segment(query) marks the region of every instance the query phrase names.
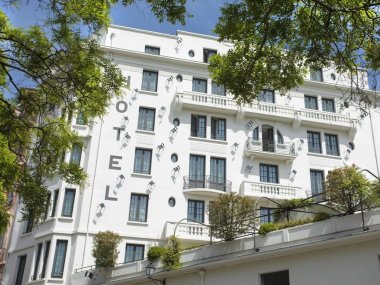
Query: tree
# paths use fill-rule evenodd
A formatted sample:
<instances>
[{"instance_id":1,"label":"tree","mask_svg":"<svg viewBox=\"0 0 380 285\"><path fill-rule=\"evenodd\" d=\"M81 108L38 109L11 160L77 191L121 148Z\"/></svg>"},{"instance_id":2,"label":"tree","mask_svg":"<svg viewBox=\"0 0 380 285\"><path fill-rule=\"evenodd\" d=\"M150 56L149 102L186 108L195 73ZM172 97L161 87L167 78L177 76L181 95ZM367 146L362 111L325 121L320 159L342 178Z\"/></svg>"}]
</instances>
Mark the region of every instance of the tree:
<instances>
[{"instance_id":1,"label":"tree","mask_svg":"<svg viewBox=\"0 0 380 285\"><path fill-rule=\"evenodd\" d=\"M252 229L253 209L253 201L246 197L239 196L235 193L231 193L227 194L222 194L210 205L209 214L210 227L213 236L228 241L234 240L239 236L248 232Z\"/></svg>"},{"instance_id":2,"label":"tree","mask_svg":"<svg viewBox=\"0 0 380 285\"><path fill-rule=\"evenodd\" d=\"M122 73L102 50L96 39L96 33L110 24L110 8L118 0L72 0L68 1L38 0L38 6L46 17L41 25L28 28L15 28L9 21L4 10L0 10L0 166L0 233L6 228L8 215L3 205L7 192L13 191L19 194L23 203L22 213L25 220L32 211L35 224L41 220L48 206L46 181L59 174L65 182L77 185L82 188L86 185L86 172L76 164L63 162L62 157L74 144L83 144L82 140L70 127L71 116L80 114L89 121L104 115L112 98L119 97L126 86ZM168 1L164 0L146 0L153 12L160 20L185 22L186 10L184 6L185 0ZM133 4L135 0L123 0L124 5ZM18 1L6 1L1 5L12 5ZM23 166L19 167L20 161Z\"/></svg>"},{"instance_id":3,"label":"tree","mask_svg":"<svg viewBox=\"0 0 380 285\"><path fill-rule=\"evenodd\" d=\"M380 15L379 2L374 0L362 1L324 0L299 1L293 0L244 0L225 3L221 10L222 14L215 28L215 32L220 36L220 40L227 40L233 43L234 47L225 55L214 56L211 61L210 70L214 80L225 85L238 101L249 103L256 98L261 90L267 88L277 90L282 94L303 83L304 77L309 68L318 68L335 66L338 72L350 76L360 75L361 67L369 68L375 70L380 70ZM364 112L374 102L354 79L351 91L342 94L343 99L349 100Z\"/></svg>"},{"instance_id":4,"label":"tree","mask_svg":"<svg viewBox=\"0 0 380 285\"><path fill-rule=\"evenodd\" d=\"M117 249L118 244L122 241L118 234L111 231L106 231L104 232L98 232L94 237L92 254L95 259L95 264L98 269L104 267L106 268L115 266L117 258L119 253Z\"/></svg>"},{"instance_id":5,"label":"tree","mask_svg":"<svg viewBox=\"0 0 380 285\"><path fill-rule=\"evenodd\" d=\"M361 203L363 203L363 207L370 207L377 199L377 188L369 181L366 178L355 165L347 166L330 171L327 176L326 187L326 195L329 203L339 211L345 214L352 214L361 209Z\"/></svg>"}]
</instances>

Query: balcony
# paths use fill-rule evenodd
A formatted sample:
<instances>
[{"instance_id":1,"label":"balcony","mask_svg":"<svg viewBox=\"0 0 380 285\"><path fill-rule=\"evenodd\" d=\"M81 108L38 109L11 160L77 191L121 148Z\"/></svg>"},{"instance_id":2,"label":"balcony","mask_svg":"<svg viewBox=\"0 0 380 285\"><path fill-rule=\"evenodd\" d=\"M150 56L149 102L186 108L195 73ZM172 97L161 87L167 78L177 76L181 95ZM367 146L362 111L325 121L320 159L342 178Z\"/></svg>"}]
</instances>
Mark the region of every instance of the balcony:
<instances>
[{"instance_id":1,"label":"balcony","mask_svg":"<svg viewBox=\"0 0 380 285\"><path fill-rule=\"evenodd\" d=\"M176 237L183 240L194 241L205 242L210 241L209 228L209 227L202 225L194 223L191 223L187 222L178 224L177 222L166 222L165 231L165 237L167 238L173 235L175 230L176 225L177 226L176 233Z\"/></svg>"},{"instance_id":2,"label":"balcony","mask_svg":"<svg viewBox=\"0 0 380 285\"><path fill-rule=\"evenodd\" d=\"M270 103L256 101L249 104L244 104L244 112L248 115L255 117L272 120L275 119L280 119L285 122L292 122L294 119L295 109L292 107Z\"/></svg>"},{"instance_id":3,"label":"balcony","mask_svg":"<svg viewBox=\"0 0 380 285\"><path fill-rule=\"evenodd\" d=\"M260 141L251 139L253 138L248 138L245 144L245 148L244 153L245 156L252 160L256 157L273 159L286 161L288 163L292 162L297 156L296 147L294 143L279 143L274 140L264 140Z\"/></svg>"},{"instance_id":4,"label":"balcony","mask_svg":"<svg viewBox=\"0 0 380 285\"><path fill-rule=\"evenodd\" d=\"M267 197L273 199L285 199L302 198L306 198L306 193L301 188L297 187L290 186L272 183L254 182L243 181L240 189L240 193L242 196L255 197L255 198L260 197Z\"/></svg>"},{"instance_id":5,"label":"balcony","mask_svg":"<svg viewBox=\"0 0 380 285\"><path fill-rule=\"evenodd\" d=\"M208 197L215 197L222 193L231 192L232 182L224 178L212 176L205 176L201 177L191 176L183 176L184 181L183 192L189 194L193 194Z\"/></svg>"},{"instance_id":6,"label":"balcony","mask_svg":"<svg viewBox=\"0 0 380 285\"><path fill-rule=\"evenodd\" d=\"M296 112L295 117L296 117L295 121L299 121L300 124L307 126L320 127L322 126L331 129L337 130L348 131L352 128L356 121L350 118L350 116L342 114L309 109L303 109Z\"/></svg>"}]
</instances>

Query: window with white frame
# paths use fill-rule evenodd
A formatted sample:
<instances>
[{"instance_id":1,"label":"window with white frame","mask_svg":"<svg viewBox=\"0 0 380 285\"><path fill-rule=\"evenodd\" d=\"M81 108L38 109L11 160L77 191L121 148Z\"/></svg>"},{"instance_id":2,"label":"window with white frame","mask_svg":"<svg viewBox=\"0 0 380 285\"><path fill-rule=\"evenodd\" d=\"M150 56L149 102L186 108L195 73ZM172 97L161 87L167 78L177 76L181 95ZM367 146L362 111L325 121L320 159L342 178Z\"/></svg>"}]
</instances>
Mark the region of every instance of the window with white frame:
<instances>
[{"instance_id":1,"label":"window with white frame","mask_svg":"<svg viewBox=\"0 0 380 285\"><path fill-rule=\"evenodd\" d=\"M77 143L74 143L71 150L70 161L70 163L78 165L80 165L82 152L82 148L81 144Z\"/></svg>"},{"instance_id":2,"label":"window with white frame","mask_svg":"<svg viewBox=\"0 0 380 285\"><path fill-rule=\"evenodd\" d=\"M310 80L314 81L323 82L323 73L321 68L311 68L310 71Z\"/></svg>"},{"instance_id":3,"label":"window with white frame","mask_svg":"<svg viewBox=\"0 0 380 285\"><path fill-rule=\"evenodd\" d=\"M333 99L323 98L322 99L322 110L328 112L333 112L334 114L335 110L335 104Z\"/></svg>"},{"instance_id":4,"label":"window with white frame","mask_svg":"<svg viewBox=\"0 0 380 285\"><path fill-rule=\"evenodd\" d=\"M129 221L144 222L148 221L147 220L148 202L148 195L142 194L131 194L130 206L129 213Z\"/></svg>"},{"instance_id":5,"label":"window with white frame","mask_svg":"<svg viewBox=\"0 0 380 285\"><path fill-rule=\"evenodd\" d=\"M337 135L329 134L325 134L326 152L326 154L330 155L339 156L340 154L339 150L338 137Z\"/></svg>"},{"instance_id":6,"label":"window with white frame","mask_svg":"<svg viewBox=\"0 0 380 285\"><path fill-rule=\"evenodd\" d=\"M318 132L307 131L308 147L308 152L317 153L322 153L321 140L320 133Z\"/></svg>"},{"instance_id":7,"label":"window with white frame","mask_svg":"<svg viewBox=\"0 0 380 285\"><path fill-rule=\"evenodd\" d=\"M193 78L192 85L192 91L196 92L207 93L207 80L205 79Z\"/></svg>"},{"instance_id":8,"label":"window with white frame","mask_svg":"<svg viewBox=\"0 0 380 285\"><path fill-rule=\"evenodd\" d=\"M134 173L149 174L151 173L151 166L152 150L150 149L136 148L135 152L134 169Z\"/></svg>"},{"instance_id":9,"label":"window with white frame","mask_svg":"<svg viewBox=\"0 0 380 285\"><path fill-rule=\"evenodd\" d=\"M207 121L206 116L198 115L191 115L191 136L195 137L206 138L206 123Z\"/></svg>"},{"instance_id":10,"label":"window with white frame","mask_svg":"<svg viewBox=\"0 0 380 285\"><path fill-rule=\"evenodd\" d=\"M66 240L57 240L56 245L54 259L52 267L52 271L51 276L53 278L63 278L63 274L64 270L66 256L68 241Z\"/></svg>"},{"instance_id":11,"label":"window with white frame","mask_svg":"<svg viewBox=\"0 0 380 285\"><path fill-rule=\"evenodd\" d=\"M144 245L136 244L126 244L125 255L124 263L131 262L141 260L145 259L144 258Z\"/></svg>"},{"instance_id":12,"label":"window with white frame","mask_svg":"<svg viewBox=\"0 0 380 285\"><path fill-rule=\"evenodd\" d=\"M211 138L217 140L221 140L225 141L226 139L226 119L212 117L211 120Z\"/></svg>"},{"instance_id":13,"label":"window with white frame","mask_svg":"<svg viewBox=\"0 0 380 285\"><path fill-rule=\"evenodd\" d=\"M258 101L263 102L271 103L275 103L275 97L274 92L273 90L269 90L265 89L265 90L260 91L258 98Z\"/></svg>"},{"instance_id":14,"label":"window with white frame","mask_svg":"<svg viewBox=\"0 0 380 285\"><path fill-rule=\"evenodd\" d=\"M318 101L316 96L312 96L306 95L304 96L305 108L308 109L318 110Z\"/></svg>"},{"instance_id":15,"label":"window with white frame","mask_svg":"<svg viewBox=\"0 0 380 285\"><path fill-rule=\"evenodd\" d=\"M153 92L157 92L158 76L158 72L154 71L143 70L142 86L141 89L142 90Z\"/></svg>"},{"instance_id":16,"label":"window with white frame","mask_svg":"<svg viewBox=\"0 0 380 285\"><path fill-rule=\"evenodd\" d=\"M145 48L145 53L150 54L156 55L160 55L160 49L159 47L155 47L146 45Z\"/></svg>"},{"instance_id":17,"label":"window with white frame","mask_svg":"<svg viewBox=\"0 0 380 285\"><path fill-rule=\"evenodd\" d=\"M226 96L226 93L225 88L223 84L220 84L220 85L213 81L212 80L211 89L211 93L214 95Z\"/></svg>"},{"instance_id":18,"label":"window with white frame","mask_svg":"<svg viewBox=\"0 0 380 285\"><path fill-rule=\"evenodd\" d=\"M278 174L278 167L277 165L261 164L259 165L260 177L260 182L273 183L279 183Z\"/></svg>"},{"instance_id":19,"label":"window with white frame","mask_svg":"<svg viewBox=\"0 0 380 285\"><path fill-rule=\"evenodd\" d=\"M205 63L209 63L210 59L212 56L217 54L217 50L204 48L203 51L203 62Z\"/></svg>"},{"instance_id":20,"label":"window with white frame","mask_svg":"<svg viewBox=\"0 0 380 285\"><path fill-rule=\"evenodd\" d=\"M60 214L64 217L72 217L74 206L76 189L65 189L65 193L64 198L62 209L62 214Z\"/></svg>"},{"instance_id":21,"label":"window with white frame","mask_svg":"<svg viewBox=\"0 0 380 285\"><path fill-rule=\"evenodd\" d=\"M155 109L151 108L140 107L139 110L138 125L138 129L142 130L153 131L154 131L155 119Z\"/></svg>"},{"instance_id":22,"label":"window with white frame","mask_svg":"<svg viewBox=\"0 0 380 285\"><path fill-rule=\"evenodd\" d=\"M196 200L190 200L189 198L188 203L188 213L187 217L189 222L195 221L200 223L204 223L204 201Z\"/></svg>"}]
</instances>

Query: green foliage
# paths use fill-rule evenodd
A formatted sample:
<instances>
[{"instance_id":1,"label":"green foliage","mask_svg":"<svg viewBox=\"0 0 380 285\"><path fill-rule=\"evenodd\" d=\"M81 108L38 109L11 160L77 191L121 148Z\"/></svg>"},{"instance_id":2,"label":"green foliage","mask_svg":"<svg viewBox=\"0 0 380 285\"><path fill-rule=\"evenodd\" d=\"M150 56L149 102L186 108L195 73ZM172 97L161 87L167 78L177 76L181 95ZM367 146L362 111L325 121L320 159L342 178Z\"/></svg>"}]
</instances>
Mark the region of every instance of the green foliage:
<instances>
[{"instance_id":1,"label":"green foliage","mask_svg":"<svg viewBox=\"0 0 380 285\"><path fill-rule=\"evenodd\" d=\"M163 255L166 251L166 249L162 247L158 246L154 246L150 248L148 252L147 257L150 262L153 262L159 260Z\"/></svg>"},{"instance_id":2,"label":"green foliage","mask_svg":"<svg viewBox=\"0 0 380 285\"><path fill-rule=\"evenodd\" d=\"M279 229L278 226L278 224L274 223L264 223L266 224L261 224L259 229L258 232L261 235L265 235L270 232L275 231Z\"/></svg>"},{"instance_id":3,"label":"green foliage","mask_svg":"<svg viewBox=\"0 0 380 285\"><path fill-rule=\"evenodd\" d=\"M99 232L94 236L92 254L95 259L95 264L97 268L105 267L104 268L114 267L119 253L117 250L118 244L122 241L118 234L111 231L106 231L104 232Z\"/></svg>"},{"instance_id":4,"label":"green foliage","mask_svg":"<svg viewBox=\"0 0 380 285\"><path fill-rule=\"evenodd\" d=\"M366 178L355 165L347 166L330 171L327 176L326 187L326 195L329 201L328 203L341 212L345 214L352 214L361 209L361 201L363 204L363 208L369 208L378 197L376 188Z\"/></svg>"},{"instance_id":5,"label":"green foliage","mask_svg":"<svg viewBox=\"0 0 380 285\"><path fill-rule=\"evenodd\" d=\"M294 210L298 210L312 205L314 200L310 199L305 199L295 198L293 199L285 200L278 205L278 209L275 210L274 215L274 219L276 222L280 222L285 220L289 221L291 217L290 216L291 212Z\"/></svg>"},{"instance_id":6,"label":"green foliage","mask_svg":"<svg viewBox=\"0 0 380 285\"><path fill-rule=\"evenodd\" d=\"M327 212L321 211L322 212L318 212L313 218L313 221L317 222L320 221L326 220L330 218L330 216Z\"/></svg>"},{"instance_id":7,"label":"green foliage","mask_svg":"<svg viewBox=\"0 0 380 285\"><path fill-rule=\"evenodd\" d=\"M228 241L233 240L239 236L248 232L252 228L251 224L253 209L253 201L249 198L236 195L236 193L231 193L227 194L220 194L209 209L210 228L213 236Z\"/></svg>"},{"instance_id":8,"label":"green foliage","mask_svg":"<svg viewBox=\"0 0 380 285\"><path fill-rule=\"evenodd\" d=\"M310 223L314 221L312 218L307 218L303 219L296 220L280 223L268 223L260 225L260 227L258 232L260 235L264 235L270 232L283 229L306 224Z\"/></svg>"},{"instance_id":9,"label":"green foliage","mask_svg":"<svg viewBox=\"0 0 380 285\"><path fill-rule=\"evenodd\" d=\"M335 66L339 72L346 72L347 77L360 71L360 67L366 67L376 70L380 69L380 39L379 35L380 13L378 2L374 0L364 1L338 1L334 0L320 1L272 0L261 1L253 0L227 1L221 9L221 16L213 32L219 35L221 41L227 40L233 43L234 47L225 55L217 55L211 60L210 69L213 75L213 80L223 84L235 97L238 101L249 103L256 97L262 89L272 89L277 90L282 94L301 84L308 69ZM361 109L368 107L372 102L364 92L358 83L353 82L353 88L358 96L357 103ZM347 99L355 100L348 92Z\"/></svg>"},{"instance_id":10,"label":"green foliage","mask_svg":"<svg viewBox=\"0 0 380 285\"><path fill-rule=\"evenodd\" d=\"M165 270L173 270L177 269L181 267L180 258L181 251L180 246L179 240L174 236L170 236L168 240L168 246L164 252L162 256L162 261Z\"/></svg>"}]
</instances>

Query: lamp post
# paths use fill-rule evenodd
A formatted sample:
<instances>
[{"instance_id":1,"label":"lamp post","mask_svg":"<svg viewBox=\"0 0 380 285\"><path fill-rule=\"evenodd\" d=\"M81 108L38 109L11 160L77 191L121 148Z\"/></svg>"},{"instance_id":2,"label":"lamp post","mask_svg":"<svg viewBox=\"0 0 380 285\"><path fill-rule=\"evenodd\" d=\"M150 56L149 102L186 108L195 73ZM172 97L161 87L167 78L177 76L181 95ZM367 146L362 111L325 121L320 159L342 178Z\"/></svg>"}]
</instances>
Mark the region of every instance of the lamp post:
<instances>
[{"instance_id":1,"label":"lamp post","mask_svg":"<svg viewBox=\"0 0 380 285\"><path fill-rule=\"evenodd\" d=\"M150 263L150 264L146 266L145 271L146 275L148 278L148 279L159 282L163 285L166 285L166 280L165 278L163 279L162 280L153 278L153 276L155 272L156 268L154 267L153 263Z\"/></svg>"}]
</instances>

